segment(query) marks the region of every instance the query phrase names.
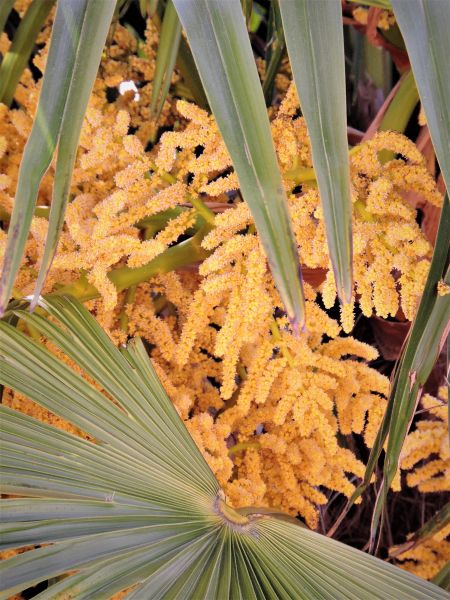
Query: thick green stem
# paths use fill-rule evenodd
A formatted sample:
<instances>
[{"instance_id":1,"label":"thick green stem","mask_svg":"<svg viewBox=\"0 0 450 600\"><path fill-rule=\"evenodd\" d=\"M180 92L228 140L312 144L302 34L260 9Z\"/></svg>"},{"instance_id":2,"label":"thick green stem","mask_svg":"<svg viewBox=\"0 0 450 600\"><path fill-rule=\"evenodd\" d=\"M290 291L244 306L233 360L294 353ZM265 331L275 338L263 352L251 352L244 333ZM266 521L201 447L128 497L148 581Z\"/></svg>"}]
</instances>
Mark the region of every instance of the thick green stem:
<instances>
[{"instance_id":1,"label":"thick green stem","mask_svg":"<svg viewBox=\"0 0 450 600\"><path fill-rule=\"evenodd\" d=\"M215 216L214 212L198 197L193 196L189 193L188 198L189 201L196 210L199 216L200 216L208 223L212 226L214 226Z\"/></svg>"},{"instance_id":2,"label":"thick green stem","mask_svg":"<svg viewBox=\"0 0 450 600\"><path fill-rule=\"evenodd\" d=\"M419 97L412 70L409 70L403 77L398 90L386 111L379 127L379 131L396 131L402 133L404 132L415 108L419 100Z\"/></svg>"},{"instance_id":3,"label":"thick green stem","mask_svg":"<svg viewBox=\"0 0 450 600\"><path fill-rule=\"evenodd\" d=\"M205 221L213 225L215 216L214 213L199 197L189 193L187 195L187 199L197 211L199 215L203 217ZM170 184L174 184L178 181L175 176L167 172L163 172L158 169L156 165L152 163L151 166L152 170L156 172L163 180Z\"/></svg>"},{"instance_id":4,"label":"thick green stem","mask_svg":"<svg viewBox=\"0 0 450 600\"><path fill-rule=\"evenodd\" d=\"M230 447L228 451L228 455L231 457L237 454L246 450L251 449L259 450L262 446L257 442L243 442L233 445L235 446Z\"/></svg>"},{"instance_id":5,"label":"thick green stem","mask_svg":"<svg viewBox=\"0 0 450 600\"><path fill-rule=\"evenodd\" d=\"M400 133L404 133L419 100L419 96L411 68L403 77L398 90L387 109L379 127L379 131L396 131ZM379 153L379 159L383 164L394 158L395 154L389 150L384 150Z\"/></svg>"},{"instance_id":6,"label":"thick green stem","mask_svg":"<svg viewBox=\"0 0 450 600\"><path fill-rule=\"evenodd\" d=\"M285 173L285 177L292 180L297 184L308 183L316 183L316 176L315 172L313 168L301 167L295 167Z\"/></svg>"},{"instance_id":7,"label":"thick green stem","mask_svg":"<svg viewBox=\"0 0 450 600\"><path fill-rule=\"evenodd\" d=\"M206 234L213 228L210 224L205 223L192 238L168 249L148 263L138 268L120 267L108 273L108 277L116 287L120 291L146 281L159 274L163 274L202 260L209 256L210 252L202 248L201 243ZM71 295L83 301L91 300L100 296L97 288L88 282L86 276L82 276L79 280L58 289L51 295Z\"/></svg>"},{"instance_id":8,"label":"thick green stem","mask_svg":"<svg viewBox=\"0 0 450 600\"><path fill-rule=\"evenodd\" d=\"M248 517L242 515L226 504L223 492L220 491L216 499L214 508L216 513L222 517L232 528L241 528L249 525L250 521Z\"/></svg>"}]
</instances>

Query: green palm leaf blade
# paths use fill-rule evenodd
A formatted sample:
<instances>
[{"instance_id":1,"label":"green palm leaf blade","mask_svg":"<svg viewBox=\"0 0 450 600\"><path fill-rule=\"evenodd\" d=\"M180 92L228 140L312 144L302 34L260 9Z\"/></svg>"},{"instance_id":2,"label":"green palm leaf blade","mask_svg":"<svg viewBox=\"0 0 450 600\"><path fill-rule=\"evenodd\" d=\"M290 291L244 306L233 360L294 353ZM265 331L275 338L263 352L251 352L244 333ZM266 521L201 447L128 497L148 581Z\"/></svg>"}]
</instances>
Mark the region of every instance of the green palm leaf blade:
<instances>
[{"instance_id":1,"label":"green palm leaf blade","mask_svg":"<svg viewBox=\"0 0 450 600\"><path fill-rule=\"evenodd\" d=\"M247 509L237 512L227 507L216 480L157 379L142 343L135 339L123 354L114 346L82 304L67 298L42 299L39 314L17 308L16 315L30 323L94 379L94 387L49 351L5 322L0 322L0 380L90 434L93 439L83 439L5 407L0 407L3 448L0 456L2 492L25 497L2 500L2 547L7 548L46 544L0 562L0 598L6 599L15 593L40 582L69 573L36 596L41 600L71 597L79 599L106 598L129 587L128 599L157 598L185 600L262 599L372 598L382 600L439 599L447 597L444 590L370 556L265 511ZM45 319L44 310L53 318Z\"/></svg>"},{"instance_id":2,"label":"green palm leaf blade","mask_svg":"<svg viewBox=\"0 0 450 600\"><path fill-rule=\"evenodd\" d=\"M333 268L338 296L342 302L350 302L353 290L352 273L352 210L346 122L346 100L342 12L340 0L279 0L286 43L303 114L310 134L313 162L316 174L324 216L329 253Z\"/></svg>"},{"instance_id":3,"label":"green palm leaf blade","mask_svg":"<svg viewBox=\"0 0 450 600\"><path fill-rule=\"evenodd\" d=\"M437 585L450 592L450 561L433 577L432 581Z\"/></svg>"},{"instance_id":4,"label":"green palm leaf blade","mask_svg":"<svg viewBox=\"0 0 450 600\"><path fill-rule=\"evenodd\" d=\"M173 0L189 41L208 100L236 170L243 196L251 211L268 259L274 279L289 318L295 328L302 327L304 320L304 300L296 244L289 217L286 198L277 161L263 94L249 40L244 18L239 0Z\"/></svg>"},{"instance_id":5,"label":"green palm leaf blade","mask_svg":"<svg viewBox=\"0 0 450 600\"><path fill-rule=\"evenodd\" d=\"M58 144L57 156L48 230L42 261L35 286L34 297L30 307L32 310L36 305L56 250L59 237L64 221L64 217L69 195L72 172L74 167L82 124L91 92L95 81L104 45L116 4L114 0L89 0L83 17L83 21L78 45L75 50L75 58L63 114ZM52 79L47 85L57 85L57 80ZM52 36L56 35L53 30Z\"/></svg>"},{"instance_id":6,"label":"green palm leaf blade","mask_svg":"<svg viewBox=\"0 0 450 600\"><path fill-rule=\"evenodd\" d=\"M157 120L162 110L166 97L170 87L172 75L180 45L181 33L181 24L172 1L169 0L166 7L162 24L160 38L158 47L150 108L153 117Z\"/></svg>"},{"instance_id":7,"label":"green palm leaf blade","mask_svg":"<svg viewBox=\"0 0 450 600\"><path fill-rule=\"evenodd\" d=\"M13 43L1 62L0 71L0 102L9 106L12 102L17 85L24 70L29 60L36 43L36 39L56 0L34 0L29 7L21 21L14 36ZM8 1L4 1L4 7L2 6L0 10L0 32L2 31L5 22L12 7L13 2Z\"/></svg>"},{"instance_id":8,"label":"green palm leaf blade","mask_svg":"<svg viewBox=\"0 0 450 600\"><path fill-rule=\"evenodd\" d=\"M0 32L2 32L8 19L9 14L11 11L13 7L15 0L3 0L3 1L0 5Z\"/></svg>"},{"instance_id":9,"label":"green palm leaf blade","mask_svg":"<svg viewBox=\"0 0 450 600\"><path fill-rule=\"evenodd\" d=\"M10 297L15 277L18 271L33 214L40 183L51 162L56 146L58 150L47 240L36 286L36 296L40 293L47 272L55 251L63 220L80 131L88 99L94 82L107 33L116 3L112 0L97 2L93 0L80 0L76 2L58 2L46 67L36 115L31 134L25 147L20 169L14 207L11 218L0 288L0 314L4 311Z\"/></svg>"},{"instance_id":10,"label":"green palm leaf blade","mask_svg":"<svg viewBox=\"0 0 450 600\"><path fill-rule=\"evenodd\" d=\"M450 54L450 3L446 0L392 0L392 6L407 49L422 105L425 112L432 141L447 189L450 190L450 80L448 76L448 58Z\"/></svg>"}]
</instances>

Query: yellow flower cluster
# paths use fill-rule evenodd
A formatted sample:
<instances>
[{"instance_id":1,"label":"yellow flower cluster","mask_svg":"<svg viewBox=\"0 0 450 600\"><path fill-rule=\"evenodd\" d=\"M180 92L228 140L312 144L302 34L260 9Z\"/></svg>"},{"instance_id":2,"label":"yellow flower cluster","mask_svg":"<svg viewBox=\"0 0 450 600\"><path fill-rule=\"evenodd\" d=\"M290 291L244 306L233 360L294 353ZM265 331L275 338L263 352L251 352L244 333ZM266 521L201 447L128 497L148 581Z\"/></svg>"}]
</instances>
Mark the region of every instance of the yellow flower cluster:
<instances>
[{"instance_id":1,"label":"yellow flower cluster","mask_svg":"<svg viewBox=\"0 0 450 600\"><path fill-rule=\"evenodd\" d=\"M415 210L408 204L407 193L411 191L418 193L435 206L441 206L442 199L434 180L427 170L424 159L413 143L399 133L383 132L357 147L351 155L351 174L353 193L354 264L355 296L364 314L370 316L373 311L380 317L396 316L400 306L408 320L414 316L428 271L431 247L415 220ZM310 146L304 119L296 116L299 107L295 87L291 85L272 125L272 129L279 160L282 167L287 191L292 192L299 182L302 186L301 193L289 193L290 210L302 262L307 267L329 269L322 291L325 306L329 308L335 303L336 293L333 273L330 268L323 215L312 169ZM206 112L184 102L179 102L177 106L181 113L189 122L185 130L166 133L162 138L157 160L158 167L183 175L187 172L194 174L192 189L197 193L205 193L213 196L232 193L239 185L234 172L230 170L230 159L213 119ZM227 251L226 238L252 222L247 209L238 206L224 213L220 222L220 230L212 233L212 239L224 242L218 250L220 254ZM346 332L353 328L353 307L349 306L343 308L342 322ZM230 245L250 244L247 240L240 239ZM213 248L212 241L204 241L204 248ZM203 151L198 157L194 150L200 146Z\"/></svg>"},{"instance_id":2,"label":"yellow flower cluster","mask_svg":"<svg viewBox=\"0 0 450 600\"><path fill-rule=\"evenodd\" d=\"M151 344L154 365L177 409L234 506L253 504L276 507L301 516L314 528L318 521L318 505L325 504L331 490L350 496L365 467L351 449L350 435L361 435L369 447L373 442L385 408L388 380L366 364L377 357L375 349L350 337L340 337L341 326L317 305L317 290L306 283L307 329L298 339L290 330L247 205L237 198L239 183L214 119L206 112L182 100L176 104L184 124L164 134L157 148L147 152L146 143L155 132L146 112L154 69L155 32L149 23L141 60L134 52L137 41L118 24L100 70L82 131L65 226L45 291L75 280L83 271L102 296L87 305L117 344L125 341L128 335L140 335ZM385 133L362 145L352 155L352 182L354 190L355 293L365 313L396 314L400 291L404 313L412 317L427 269L430 250L402 193L412 188L437 205L441 200L415 146L398 134ZM302 260L308 268L329 268L322 211L312 169L311 152L304 119L297 116L299 103L293 85L271 123ZM107 275L116 266L140 267L162 253L192 227L198 215L190 200L218 201L225 211L215 216L213 228L202 241L202 248L210 254L197 269L161 274L135 287L131 301L125 292L118 292ZM35 108L38 86L25 76L31 100L14 111L0 105L0 203L6 214L11 211L21 154ZM45 218L35 217L16 289L22 294L31 292L42 255L47 226ZM131 92L107 103L106 90L125 80L139 81L140 101ZM156 230L137 223L175 207L184 209ZM39 206L49 206L51 195L51 169L40 189ZM322 289L324 303L330 307L336 296L331 275ZM7 401L27 411L26 400L8 392ZM351 328L352 306L343 309L342 320L346 330ZM163 117L164 124L173 124L169 98ZM401 157L382 162L380 152L386 149Z\"/></svg>"},{"instance_id":3,"label":"yellow flower cluster","mask_svg":"<svg viewBox=\"0 0 450 600\"><path fill-rule=\"evenodd\" d=\"M80 144L83 151L73 175L74 186L80 190L68 207L66 215L66 230L59 245L63 248L57 255L52 266L52 276L57 277L60 272L71 272L75 275L83 269L87 272L89 281L95 285L101 294L107 311L111 310L117 305L117 290L107 277L109 269L123 259L131 267L141 266L161 253L187 229L191 226L196 217L192 211L187 211L170 221L155 238L147 240L141 239L140 231L135 225L140 219L173 207L183 202L186 189L181 181L169 186L157 176L145 177L153 166L138 138L132 135L127 135L130 121L128 113L120 110L111 126L96 109L89 109ZM45 238L45 219L35 219L32 230L33 237L41 244Z\"/></svg>"},{"instance_id":4,"label":"yellow flower cluster","mask_svg":"<svg viewBox=\"0 0 450 600\"><path fill-rule=\"evenodd\" d=\"M383 30L387 30L396 23L395 15L392 11L386 10L380 10L377 20L377 27ZM367 25L368 23L369 11L366 7L359 6L354 9L352 14L354 19L359 23L363 25Z\"/></svg>"},{"instance_id":5,"label":"yellow flower cluster","mask_svg":"<svg viewBox=\"0 0 450 600\"><path fill-rule=\"evenodd\" d=\"M339 338L340 327L315 303L316 292L306 284L308 322L305 334L299 340L293 336L284 317L273 318L274 309L281 309L281 303L268 271L260 243L256 234L232 235L246 227L250 220L249 211L240 205L235 210L216 216L216 226L204 240L204 247L217 250L200 265L200 279L194 274L179 275L171 273L139 286L134 303L127 309L130 333L142 335L155 347L152 356L159 374L177 408L222 484L231 503L240 506L251 503L282 508L293 514L302 514L310 526L317 526L317 505L327 502L326 489L335 490L349 496L355 488L348 475L362 477L364 466L345 445L338 444L337 435L363 434L368 444L372 443L385 408L388 380L365 364L378 356L373 348L351 338ZM157 311L158 298L166 299L163 308ZM226 215L234 216L232 224Z\"/></svg>"},{"instance_id":6,"label":"yellow flower cluster","mask_svg":"<svg viewBox=\"0 0 450 600\"><path fill-rule=\"evenodd\" d=\"M156 124L151 120L149 110L158 39L155 27L148 19L145 41L140 43L139 57L135 54L137 42L134 36L117 22L113 27L91 98L80 140L80 149L72 180L71 199L67 212L65 229L62 234L58 253L43 291L51 291L56 284L69 283L78 278L81 270L86 271L89 279L101 292L105 311L111 312L117 303L117 291L107 277L110 267L121 261L136 267L160 254L192 224L193 214L188 212L168 224L155 240L143 240L141 231L134 226L138 220L184 202L185 187L180 181L171 187L156 174L150 180L148 176L152 163L144 148L156 131ZM11 213L23 147L30 133L41 81L35 82L30 71L26 68L17 89L15 99L20 108L11 110L0 104L0 216ZM16 286L22 294L30 293L42 256L47 227L46 219L35 217ZM44 46L32 61L41 71L45 64L54 10L39 37ZM53 164L42 181L37 203L40 208L50 205L53 176ZM167 101L157 126L170 126L173 121L171 101ZM138 93L130 92L122 94L120 84L130 82L138 85ZM2 230L0 234L0 259L6 244L6 233ZM109 102L106 97L111 89L118 95L114 102ZM22 2L21 11L27 10L27 2ZM127 135L131 127L136 132L132 135Z\"/></svg>"},{"instance_id":7,"label":"yellow flower cluster","mask_svg":"<svg viewBox=\"0 0 450 600\"><path fill-rule=\"evenodd\" d=\"M446 539L450 534L450 525L446 525L442 530L432 537L420 542L417 546L401 554L398 558L399 562L397 565L416 575L425 579L432 579L439 571L445 567L450 560L450 542Z\"/></svg>"},{"instance_id":8,"label":"yellow flower cluster","mask_svg":"<svg viewBox=\"0 0 450 600\"><path fill-rule=\"evenodd\" d=\"M406 473L406 482L409 487L416 487L421 493L446 492L450 489L450 449L448 435L448 388L443 386L439 389L437 398L426 394L421 400L419 413L423 416L416 424L414 430L407 437L402 450L400 464L401 470ZM447 523L435 534L422 540L418 540L416 544L398 555L399 566L426 579L432 579L447 563L450 559L450 542L446 539L450 534L450 524ZM400 490L400 473L394 489Z\"/></svg>"},{"instance_id":9,"label":"yellow flower cluster","mask_svg":"<svg viewBox=\"0 0 450 600\"><path fill-rule=\"evenodd\" d=\"M437 398L426 394L421 400L421 407L425 412L425 417L418 421L416 429L407 436L402 452L401 461L401 469L409 471L406 478L409 487L416 487L422 492L447 492L450 488L450 449L448 435L448 387L441 387Z\"/></svg>"},{"instance_id":10,"label":"yellow flower cluster","mask_svg":"<svg viewBox=\"0 0 450 600\"><path fill-rule=\"evenodd\" d=\"M177 110L181 116L188 120L186 127L181 131L174 131L163 134L156 162L157 166L163 171L172 171L175 167L178 178L189 173L193 175L193 180L190 187L194 193L203 193L215 197L223 193L240 187L235 174L219 176L220 172L231 168L231 160L219 132L214 118L205 111L190 103L183 101L177 101ZM200 156L196 156L195 150L199 147L203 148ZM210 182L212 172L218 175Z\"/></svg>"},{"instance_id":11,"label":"yellow flower cluster","mask_svg":"<svg viewBox=\"0 0 450 600\"><path fill-rule=\"evenodd\" d=\"M351 158L352 180L354 192L353 212L355 293L363 313L369 317L374 310L381 317L395 316L400 306L407 319L411 320L416 312L428 271L431 247L415 220L415 211L405 199L407 191L415 190L435 206L440 206L442 199L431 176L427 170L422 156L413 143L399 134L392 132L383 132L361 145ZM334 303L335 287L332 270L330 268L323 290L325 306L330 306ZM387 150L400 157L383 162L379 155ZM305 219L300 219L299 228L305 224ZM323 240L324 233L320 232L319 243ZM317 195L313 190L312 197Z\"/></svg>"},{"instance_id":12,"label":"yellow flower cluster","mask_svg":"<svg viewBox=\"0 0 450 600\"><path fill-rule=\"evenodd\" d=\"M257 238L245 257L234 254L233 264L222 270L223 281L234 278L236 285L231 287L219 281L215 290L209 275L198 281L195 275L160 275L154 283L139 285L134 304L128 310L130 333L142 335L155 347L152 356L157 371L176 407L223 486L229 500L235 506L252 504L282 508L294 515L300 513L311 527L317 526L317 504L327 503L326 490L335 490L349 496L354 489L355 477L361 477L365 468L343 441L338 443L338 435L363 434L369 446L375 437L386 403L388 380L365 363L378 355L373 348L352 338L338 337L340 327L320 309L314 300L316 294L310 286L306 286L308 310L307 333L298 339L293 336L284 317L274 319L272 315L275 292L271 280L259 277L257 266L262 263ZM236 278L245 267L249 283ZM156 305L161 296L166 303L157 315ZM250 314L256 315L250 326L247 321ZM212 271L212 278L221 277Z\"/></svg>"}]
</instances>

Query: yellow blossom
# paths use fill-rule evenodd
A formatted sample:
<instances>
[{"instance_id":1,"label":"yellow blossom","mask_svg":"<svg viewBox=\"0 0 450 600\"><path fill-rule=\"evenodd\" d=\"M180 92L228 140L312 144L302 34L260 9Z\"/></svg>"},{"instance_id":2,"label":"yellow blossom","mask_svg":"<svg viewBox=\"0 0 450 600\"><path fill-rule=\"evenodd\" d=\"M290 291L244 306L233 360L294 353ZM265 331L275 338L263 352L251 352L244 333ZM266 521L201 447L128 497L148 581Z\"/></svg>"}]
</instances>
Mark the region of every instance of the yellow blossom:
<instances>
[{"instance_id":1,"label":"yellow blossom","mask_svg":"<svg viewBox=\"0 0 450 600\"><path fill-rule=\"evenodd\" d=\"M450 285L445 282L446 281L440 280L437 285L437 291L439 296L445 296L449 294L450 292Z\"/></svg>"},{"instance_id":2,"label":"yellow blossom","mask_svg":"<svg viewBox=\"0 0 450 600\"><path fill-rule=\"evenodd\" d=\"M423 418L418 421L415 430L408 434L402 450L400 466L402 470L408 470L407 482L410 487L417 487L421 492L446 491L450 485L450 450L448 438L448 413L446 405L448 401L448 391L446 387L441 387L437 399L427 394L422 398L421 405L425 411Z\"/></svg>"}]
</instances>

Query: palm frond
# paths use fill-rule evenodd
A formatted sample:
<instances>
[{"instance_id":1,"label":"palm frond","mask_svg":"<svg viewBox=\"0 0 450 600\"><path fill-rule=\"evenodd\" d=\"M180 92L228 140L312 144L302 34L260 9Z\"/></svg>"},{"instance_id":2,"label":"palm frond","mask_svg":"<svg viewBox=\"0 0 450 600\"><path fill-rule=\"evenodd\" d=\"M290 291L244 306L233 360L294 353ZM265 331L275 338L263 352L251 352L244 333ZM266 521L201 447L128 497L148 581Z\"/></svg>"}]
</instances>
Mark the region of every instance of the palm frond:
<instances>
[{"instance_id":1,"label":"palm frond","mask_svg":"<svg viewBox=\"0 0 450 600\"><path fill-rule=\"evenodd\" d=\"M150 106L150 110L155 120L157 120L163 107L169 89L177 55L179 50L181 35L181 24L172 1L169 0L166 7L162 24L153 82L152 97Z\"/></svg>"},{"instance_id":2,"label":"palm frond","mask_svg":"<svg viewBox=\"0 0 450 600\"><path fill-rule=\"evenodd\" d=\"M10 48L1 62L0 71L0 102L9 106L12 103L17 85L24 70L29 60L36 43L36 39L56 0L34 0L30 5L19 25ZM4 24L12 7L13 2L5 1L0 9L0 33L2 32Z\"/></svg>"},{"instance_id":3,"label":"palm frond","mask_svg":"<svg viewBox=\"0 0 450 600\"><path fill-rule=\"evenodd\" d=\"M346 99L343 34L341 10L341 2L331 0L280 0L280 7L287 47L302 111L310 134L313 163L319 188L324 216L329 254L333 268L337 292L341 302L350 302L353 294L352 269L352 204L350 194L350 178L346 122Z\"/></svg>"},{"instance_id":4,"label":"palm frond","mask_svg":"<svg viewBox=\"0 0 450 600\"><path fill-rule=\"evenodd\" d=\"M86 309L75 300L55 297L41 301L40 315L17 307L15 314L33 326L92 379L92 384L51 353L45 346L30 339L6 322L0 322L0 380L85 431L86 440L2 406L0 423L4 446L1 458L2 492L20 497L2 501L2 548L41 546L0 562L2 599L39 582L59 578L37 596L40 600L67 596L80 598L107 597L127 588L127 598L239 599L345 598L445 599L443 590L379 560L275 515L255 509L236 511L226 505L222 491L157 378L142 343L135 339L123 353L116 348Z\"/></svg>"},{"instance_id":5,"label":"palm frond","mask_svg":"<svg viewBox=\"0 0 450 600\"><path fill-rule=\"evenodd\" d=\"M173 0L186 33L211 107L235 168L243 196L249 206L264 247L277 287L289 318L296 328L302 327L304 320L304 300L296 244L289 217L286 198L277 161L264 99L241 7L239 0L230 0L223 2L216 0Z\"/></svg>"},{"instance_id":6,"label":"palm frond","mask_svg":"<svg viewBox=\"0 0 450 600\"><path fill-rule=\"evenodd\" d=\"M52 37L36 115L31 133L26 145L20 167L14 207L11 218L0 286L0 314L4 311L9 299L28 235L41 180L50 165L56 146L58 147L53 193L46 246L36 286L36 299L41 289L52 260L63 223L65 210L81 127L88 101L97 71L106 37L116 4L114 0L97 1L93 0L81 0L77 2L59 2L52 31Z\"/></svg>"}]
</instances>

